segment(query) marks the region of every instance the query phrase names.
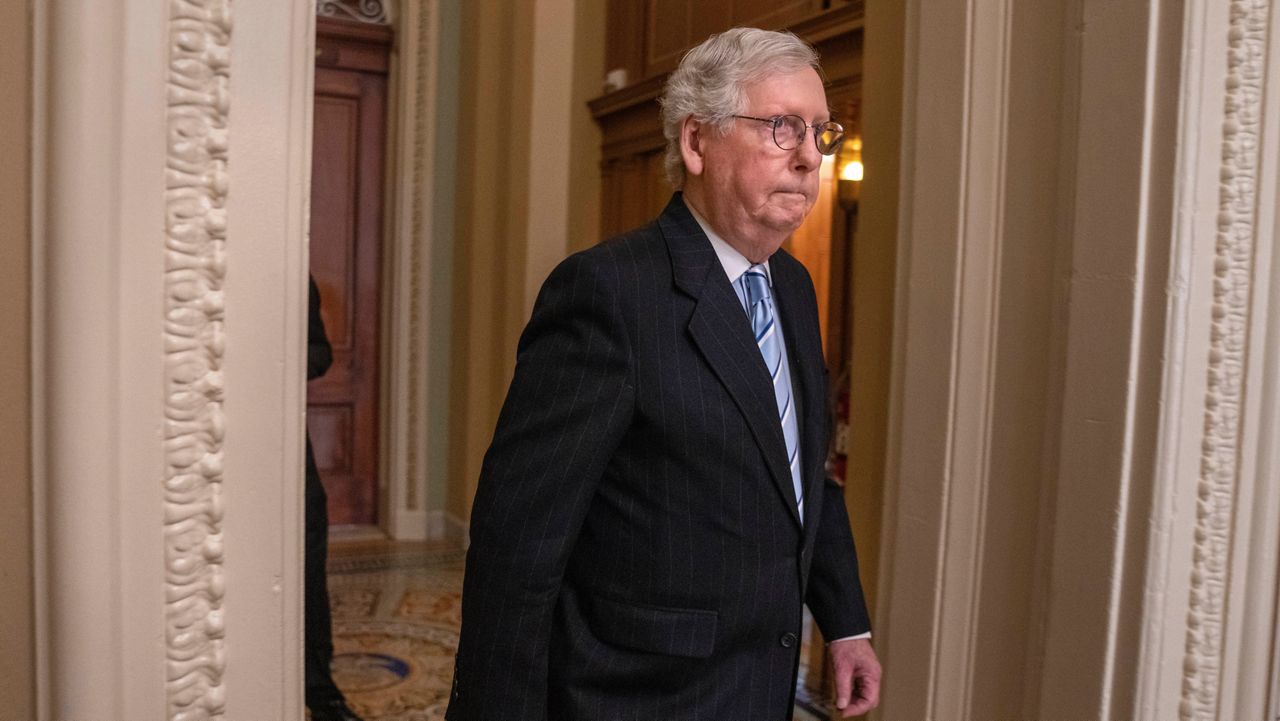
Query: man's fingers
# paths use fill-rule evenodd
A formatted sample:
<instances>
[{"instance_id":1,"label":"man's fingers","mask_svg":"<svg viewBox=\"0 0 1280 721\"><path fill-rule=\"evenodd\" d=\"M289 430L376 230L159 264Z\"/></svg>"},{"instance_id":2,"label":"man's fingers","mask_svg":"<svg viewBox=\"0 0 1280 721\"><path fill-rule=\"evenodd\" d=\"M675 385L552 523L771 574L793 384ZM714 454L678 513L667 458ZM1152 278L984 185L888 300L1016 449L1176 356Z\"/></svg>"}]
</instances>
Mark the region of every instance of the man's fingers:
<instances>
[{"instance_id":1,"label":"man's fingers","mask_svg":"<svg viewBox=\"0 0 1280 721\"><path fill-rule=\"evenodd\" d=\"M838 706L842 712L842 717L849 718L867 713L878 705L879 689L879 679L871 676L858 676L855 693L847 706Z\"/></svg>"},{"instance_id":2,"label":"man's fingers","mask_svg":"<svg viewBox=\"0 0 1280 721\"><path fill-rule=\"evenodd\" d=\"M843 718L850 718L859 716L871 710L876 705L865 699L858 699L841 710L841 714Z\"/></svg>"},{"instance_id":3,"label":"man's fingers","mask_svg":"<svg viewBox=\"0 0 1280 721\"><path fill-rule=\"evenodd\" d=\"M868 641L864 639L843 639L832 643L828 650L834 677L835 705L841 717L847 718L863 715L878 705L881 668L875 654Z\"/></svg>"},{"instance_id":4,"label":"man's fingers","mask_svg":"<svg viewBox=\"0 0 1280 721\"><path fill-rule=\"evenodd\" d=\"M853 683L852 674L846 673L836 663L834 678L835 682L836 704L837 709L843 710L850 705L851 701Z\"/></svg>"}]
</instances>

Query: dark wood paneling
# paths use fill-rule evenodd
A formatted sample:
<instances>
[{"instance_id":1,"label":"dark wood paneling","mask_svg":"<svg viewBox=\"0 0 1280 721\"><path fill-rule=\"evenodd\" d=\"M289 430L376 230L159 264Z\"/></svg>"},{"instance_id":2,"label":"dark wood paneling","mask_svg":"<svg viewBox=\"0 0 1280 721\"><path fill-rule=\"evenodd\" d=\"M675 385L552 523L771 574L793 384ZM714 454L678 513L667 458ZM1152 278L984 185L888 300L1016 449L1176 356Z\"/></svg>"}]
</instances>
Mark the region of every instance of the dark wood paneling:
<instances>
[{"instance_id":1,"label":"dark wood paneling","mask_svg":"<svg viewBox=\"0 0 1280 721\"><path fill-rule=\"evenodd\" d=\"M731 25L774 29L785 28L823 11L825 6L823 0L733 0Z\"/></svg>"},{"instance_id":2,"label":"dark wood paneling","mask_svg":"<svg viewBox=\"0 0 1280 721\"><path fill-rule=\"evenodd\" d=\"M684 50L691 45L691 9L689 0L648 0L645 11L646 42L644 48L644 72L646 77L674 68ZM712 13L717 6L724 4L724 0L710 0L704 4Z\"/></svg>"},{"instance_id":3,"label":"dark wood paneling","mask_svg":"<svg viewBox=\"0 0 1280 721\"><path fill-rule=\"evenodd\" d=\"M663 144L657 101L670 68L641 76L631 74L629 86L595 98L589 104L593 116L601 126L603 137L602 150L603 162L635 154L646 154ZM864 11L863 0L853 0L826 10L819 10L788 28L815 46L820 54L829 94L833 97L840 95L860 79L862 38ZM608 36L611 43L615 37L626 37L630 43L644 33L645 13L635 11L636 5L649 0L612 0L610 24L615 14L642 23L623 29L610 26ZM726 19L720 27L706 27L687 41L686 47L702 41L707 35L730 28ZM625 65L622 51L614 52L611 45L606 52L611 68L617 63ZM696 16L704 19L714 14L715 3L708 3L709 10ZM633 58L625 62L643 64L643 58ZM676 54L676 61L686 48Z\"/></svg>"},{"instance_id":4,"label":"dark wood paneling","mask_svg":"<svg viewBox=\"0 0 1280 721\"><path fill-rule=\"evenodd\" d=\"M386 148L386 93L390 35L388 29L320 18L318 24L311 204L311 271L321 291L322 315L335 357L328 374L308 384L308 425L320 473L329 496L329 518L332 525L376 524L378 475L379 312L384 160Z\"/></svg>"},{"instance_id":5,"label":"dark wood paneling","mask_svg":"<svg viewBox=\"0 0 1280 721\"><path fill-rule=\"evenodd\" d=\"M316 66L385 74L389 72L392 31L390 27L333 18L319 17L316 26Z\"/></svg>"},{"instance_id":6,"label":"dark wood paneling","mask_svg":"<svg viewBox=\"0 0 1280 721\"><path fill-rule=\"evenodd\" d=\"M605 51L606 65L605 72L616 69L623 69L627 71L629 85L638 81L644 76L645 18L645 9L644 0L608 0L606 11L606 46Z\"/></svg>"},{"instance_id":7,"label":"dark wood paneling","mask_svg":"<svg viewBox=\"0 0 1280 721\"><path fill-rule=\"evenodd\" d=\"M663 178L663 156L661 150L642 154L636 154L605 164L602 171L605 191L602 201L602 237L608 238L647 222L657 216L670 198L670 188Z\"/></svg>"},{"instance_id":8,"label":"dark wood paneling","mask_svg":"<svg viewBox=\"0 0 1280 721\"><path fill-rule=\"evenodd\" d=\"M791 27L828 12L837 11L855 4L861 7L861 1L831 0L609 0L606 56L608 69L626 68L631 84L675 69L684 52L710 35L737 26L749 26L773 29Z\"/></svg>"}]
</instances>

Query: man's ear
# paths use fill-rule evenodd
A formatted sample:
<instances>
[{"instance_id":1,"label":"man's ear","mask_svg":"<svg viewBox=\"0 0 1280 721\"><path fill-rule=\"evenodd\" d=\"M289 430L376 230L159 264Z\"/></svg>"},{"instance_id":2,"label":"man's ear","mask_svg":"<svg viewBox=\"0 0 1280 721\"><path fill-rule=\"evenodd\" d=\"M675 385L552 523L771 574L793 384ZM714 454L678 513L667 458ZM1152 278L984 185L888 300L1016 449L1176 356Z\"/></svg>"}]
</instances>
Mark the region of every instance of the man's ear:
<instances>
[{"instance_id":1,"label":"man's ear","mask_svg":"<svg viewBox=\"0 0 1280 721\"><path fill-rule=\"evenodd\" d=\"M698 176L702 174L704 166L704 157L706 133L710 131L709 127L699 122L691 116L687 116L681 124L680 141L680 148L687 175Z\"/></svg>"}]
</instances>

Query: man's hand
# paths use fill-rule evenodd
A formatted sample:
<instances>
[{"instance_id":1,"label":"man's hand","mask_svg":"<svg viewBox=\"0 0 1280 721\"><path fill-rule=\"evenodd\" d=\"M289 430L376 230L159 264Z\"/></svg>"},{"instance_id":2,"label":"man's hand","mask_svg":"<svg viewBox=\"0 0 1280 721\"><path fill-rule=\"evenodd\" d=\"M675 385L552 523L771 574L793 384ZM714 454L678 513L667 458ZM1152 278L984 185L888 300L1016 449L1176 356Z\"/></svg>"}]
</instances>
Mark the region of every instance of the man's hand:
<instances>
[{"instance_id":1,"label":"man's hand","mask_svg":"<svg viewBox=\"0 0 1280 721\"><path fill-rule=\"evenodd\" d=\"M844 719L867 713L878 705L880 689L881 667L877 657L868 639L848 639L832 642L828 647L828 652L834 674L836 705Z\"/></svg>"}]
</instances>

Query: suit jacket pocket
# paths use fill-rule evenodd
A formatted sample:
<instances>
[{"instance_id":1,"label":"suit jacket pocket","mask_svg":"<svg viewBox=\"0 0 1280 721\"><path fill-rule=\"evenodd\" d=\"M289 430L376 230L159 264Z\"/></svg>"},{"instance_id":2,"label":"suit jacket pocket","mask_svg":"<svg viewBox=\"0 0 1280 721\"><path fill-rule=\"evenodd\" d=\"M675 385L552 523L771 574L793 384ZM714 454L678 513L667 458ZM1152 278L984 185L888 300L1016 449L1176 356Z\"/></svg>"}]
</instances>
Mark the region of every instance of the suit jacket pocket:
<instances>
[{"instance_id":1,"label":"suit jacket pocket","mask_svg":"<svg viewBox=\"0 0 1280 721\"><path fill-rule=\"evenodd\" d=\"M607 642L634 650L691 658L707 658L713 653L719 614L713 610L660 607L592 596L590 617L592 629L599 638Z\"/></svg>"}]
</instances>

